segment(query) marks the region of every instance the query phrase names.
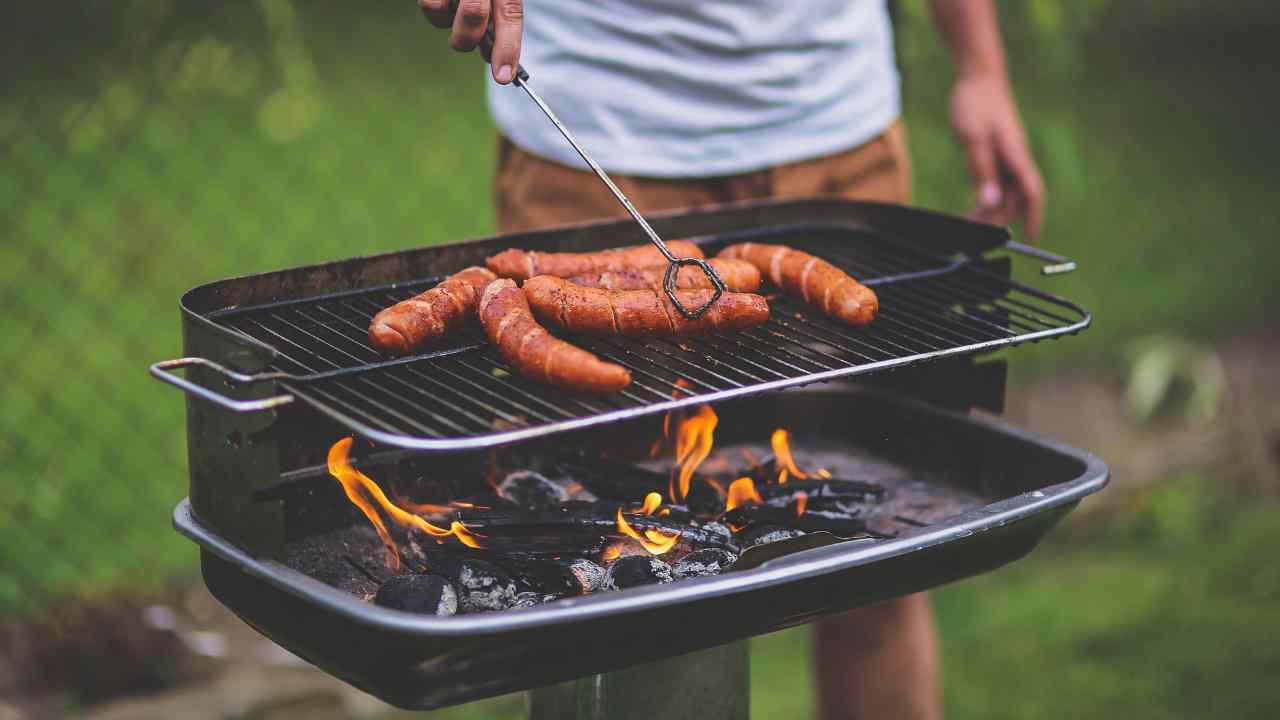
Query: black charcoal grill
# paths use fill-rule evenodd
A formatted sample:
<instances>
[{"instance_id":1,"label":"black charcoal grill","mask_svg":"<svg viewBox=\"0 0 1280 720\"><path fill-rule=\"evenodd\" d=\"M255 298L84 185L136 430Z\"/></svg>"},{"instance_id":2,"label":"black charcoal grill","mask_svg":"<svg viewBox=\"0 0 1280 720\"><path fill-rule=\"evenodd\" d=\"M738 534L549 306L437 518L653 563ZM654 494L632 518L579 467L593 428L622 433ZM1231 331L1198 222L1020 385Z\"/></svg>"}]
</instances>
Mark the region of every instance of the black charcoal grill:
<instances>
[{"instance_id":1,"label":"black charcoal grill","mask_svg":"<svg viewBox=\"0 0 1280 720\"><path fill-rule=\"evenodd\" d=\"M195 288L181 299L186 359L154 365L152 374L187 391L191 497L174 512L177 529L199 543L205 580L215 596L265 635L339 677L404 708L432 708L612 671L713 647L993 569L1023 555L1083 497L1105 485L1108 470L1098 458L968 412L1002 410L1005 366L992 350L1079 332L1091 322L1087 312L1066 300L1011 281L1009 259L990 255L1009 241L1003 230L919 210L844 201L775 201L654 217L654 227L665 237L698 239L712 255L724 243L746 240L785 243L823 256L876 288L883 311L870 328L845 328L787 297L771 297L772 319L762 328L721 336L665 340L573 338L576 343L631 370L636 381L617 397L591 397L564 392L515 376L477 328L426 354L387 362L366 345L365 330L372 314L501 249L589 250L644 241L629 222L605 222L452 244L221 281ZM557 601L529 609L442 618L418 616L376 606L287 566L287 549L300 540L360 522L325 473L325 451L336 438L353 434L367 441L357 462L371 474L403 472L407 464L441 477L472 477L494 449L537 456L584 448L615 458L635 457L653 436L665 411L712 402L723 418L716 443L759 440L782 421L804 448L876 461L941 499L930 511L888 527L887 537L842 541L821 533L758 548L725 575ZM556 705L545 690L540 697L547 717Z\"/></svg>"}]
</instances>

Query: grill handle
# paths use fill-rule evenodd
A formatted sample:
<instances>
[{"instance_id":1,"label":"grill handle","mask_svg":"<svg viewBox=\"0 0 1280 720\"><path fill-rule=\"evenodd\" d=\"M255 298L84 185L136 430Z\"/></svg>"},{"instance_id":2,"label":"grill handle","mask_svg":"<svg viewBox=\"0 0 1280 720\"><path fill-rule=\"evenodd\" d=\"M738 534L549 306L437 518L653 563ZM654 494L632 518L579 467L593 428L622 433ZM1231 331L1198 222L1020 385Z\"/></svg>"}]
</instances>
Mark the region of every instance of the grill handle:
<instances>
[{"instance_id":1,"label":"grill handle","mask_svg":"<svg viewBox=\"0 0 1280 720\"><path fill-rule=\"evenodd\" d=\"M286 405L294 401L294 396L288 394L255 400L236 400L197 384L172 372L177 369L198 366L212 370L222 375L230 385L240 385L280 379L281 373L266 373L251 375L237 372L206 359L195 357L188 357L158 362L150 366L149 371L152 376L161 381L179 388L188 394L195 396L236 413L251 413L267 411Z\"/></svg>"},{"instance_id":2,"label":"grill handle","mask_svg":"<svg viewBox=\"0 0 1280 720\"><path fill-rule=\"evenodd\" d=\"M1041 267L1041 274L1049 276L1069 273L1077 269L1078 265L1074 260L1039 248L1015 241L1010 240L1005 243L1005 248L1014 252L1050 263Z\"/></svg>"}]
</instances>

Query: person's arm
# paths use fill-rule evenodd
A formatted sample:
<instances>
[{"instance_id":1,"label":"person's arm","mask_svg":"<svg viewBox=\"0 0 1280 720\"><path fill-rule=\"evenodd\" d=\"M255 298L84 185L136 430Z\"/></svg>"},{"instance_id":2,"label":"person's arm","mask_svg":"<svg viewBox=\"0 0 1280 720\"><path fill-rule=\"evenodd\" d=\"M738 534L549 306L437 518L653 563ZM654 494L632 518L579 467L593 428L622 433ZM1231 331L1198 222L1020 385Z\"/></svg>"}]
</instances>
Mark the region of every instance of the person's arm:
<instances>
[{"instance_id":1,"label":"person's arm","mask_svg":"<svg viewBox=\"0 0 1280 720\"><path fill-rule=\"evenodd\" d=\"M511 83L520 58L523 27L523 0L418 0L419 5L429 21L438 28L451 28L450 43L455 50L466 52L476 49L492 18L495 34L495 40L490 65L494 80L501 84Z\"/></svg>"},{"instance_id":2,"label":"person's arm","mask_svg":"<svg viewBox=\"0 0 1280 720\"><path fill-rule=\"evenodd\" d=\"M956 68L956 80L951 100L951 123L966 152L974 180L977 198L976 219L999 224L1008 224L1016 219L1024 220L1027 235L1033 240L1037 238L1043 222L1045 199L1044 185L1031 153L1008 79L1004 52L993 0L931 0L932 13L940 31L952 51Z\"/></svg>"}]
</instances>

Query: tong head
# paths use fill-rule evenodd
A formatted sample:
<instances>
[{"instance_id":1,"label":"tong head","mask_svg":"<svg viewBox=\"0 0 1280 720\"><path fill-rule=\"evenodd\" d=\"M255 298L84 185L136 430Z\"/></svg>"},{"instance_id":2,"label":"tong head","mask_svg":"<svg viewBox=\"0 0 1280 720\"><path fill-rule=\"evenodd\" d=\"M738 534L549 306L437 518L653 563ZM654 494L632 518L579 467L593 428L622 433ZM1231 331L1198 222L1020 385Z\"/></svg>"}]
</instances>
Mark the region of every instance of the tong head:
<instances>
[{"instance_id":1,"label":"tong head","mask_svg":"<svg viewBox=\"0 0 1280 720\"><path fill-rule=\"evenodd\" d=\"M696 320L706 313L727 289L723 280L714 269L704 260L696 258L672 258L669 263L664 276L663 287L666 295L678 311L689 320ZM688 265L696 265L711 280L714 289L711 298L701 306L692 310L685 307L680 301L676 293L679 269Z\"/></svg>"}]
</instances>

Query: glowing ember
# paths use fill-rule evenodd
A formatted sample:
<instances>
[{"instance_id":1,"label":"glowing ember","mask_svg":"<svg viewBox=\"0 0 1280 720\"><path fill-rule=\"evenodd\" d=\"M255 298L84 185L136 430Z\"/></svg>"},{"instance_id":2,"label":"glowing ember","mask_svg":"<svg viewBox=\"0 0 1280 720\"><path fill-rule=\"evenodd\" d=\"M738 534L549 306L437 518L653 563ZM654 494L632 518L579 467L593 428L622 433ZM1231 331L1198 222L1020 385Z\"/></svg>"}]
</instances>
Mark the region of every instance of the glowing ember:
<instances>
[{"instance_id":1,"label":"glowing ember","mask_svg":"<svg viewBox=\"0 0 1280 720\"><path fill-rule=\"evenodd\" d=\"M803 515L806 509L808 497L807 493L801 492L796 495L796 516L799 517Z\"/></svg>"},{"instance_id":2,"label":"glowing ember","mask_svg":"<svg viewBox=\"0 0 1280 720\"><path fill-rule=\"evenodd\" d=\"M737 507L751 503L760 504L764 502L755 487L753 479L744 476L732 482L728 488L726 500L726 511L732 510Z\"/></svg>"},{"instance_id":3,"label":"glowing ember","mask_svg":"<svg viewBox=\"0 0 1280 720\"><path fill-rule=\"evenodd\" d=\"M646 529L644 533L637 532L625 519L620 507L616 514L616 524L619 531L624 535L637 541L650 553L654 555L661 555L672 549L680 537L680 533L671 534L653 529Z\"/></svg>"},{"instance_id":4,"label":"glowing ember","mask_svg":"<svg viewBox=\"0 0 1280 720\"><path fill-rule=\"evenodd\" d=\"M676 431L676 466L679 476L674 476L669 488L669 495L673 503L679 502L688 496L691 479L699 466L711 452L714 442L714 431L718 423L718 415L707 405L703 405L698 408L697 414L681 421Z\"/></svg>"},{"instance_id":5,"label":"glowing ember","mask_svg":"<svg viewBox=\"0 0 1280 720\"><path fill-rule=\"evenodd\" d=\"M789 432L780 428L773 432L771 439L772 448L777 462L782 468L779 477L779 483L785 483L788 475L797 479L808 479L809 474L799 469L795 462L791 452L789 440Z\"/></svg>"},{"instance_id":6,"label":"glowing ember","mask_svg":"<svg viewBox=\"0 0 1280 720\"><path fill-rule=\"evenodd\" d=\"M449 529L439 527L418 516L406 511L389 500L377 483L352 466L348 460L353 438L344 438L333 445L328 454L328 468L330 473L342 485L347 496L366 516L374 526L389 551L388 566L397 572L400 566L398 549L377 511L378 507L400 526L415 528L433 537L442 538L452 536L467 547L480 548L479 536L467 529L461 522L453 521Z\"/></svg>"}]
</instances>

